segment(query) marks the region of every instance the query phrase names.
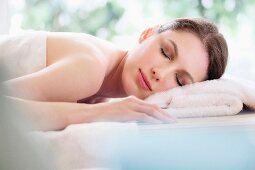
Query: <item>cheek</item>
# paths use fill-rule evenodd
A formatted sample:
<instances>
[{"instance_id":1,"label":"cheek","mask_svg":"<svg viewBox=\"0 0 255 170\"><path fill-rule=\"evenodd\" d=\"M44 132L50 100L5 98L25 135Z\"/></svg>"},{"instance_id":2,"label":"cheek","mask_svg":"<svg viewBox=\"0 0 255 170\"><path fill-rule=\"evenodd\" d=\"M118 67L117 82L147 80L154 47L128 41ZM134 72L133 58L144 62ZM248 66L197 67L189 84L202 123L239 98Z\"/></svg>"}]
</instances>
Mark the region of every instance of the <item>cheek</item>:
<instances>
[{"instance_id":1,"label":"cheek","mask_svg":"<svg viewBox=\"0 0 255 170\"><path fill-rule=\"evenodd\" d=\"M158 55L160 55L159 50L156 49L159 48L155 45L150 45L146 46L141 46L141 48L137 51L136 55L137 59L139 62L148 63L153 63L157 61L157 59L156 61Z\"/></svg>"},{"instance_id":2,"label":"cheek","mask_svg":"<svg viewBox=\"0 0 255 170\"><path fill-rule=\"evenodd\" d=\"M169 79L167 80L166 80L163 88L165 88L162 90L167 90L171 89L175 87L175 85L173 81L174 80Z\"/></svg>"},{"instance_id":3,"label":"cheek","mask_svg":"<svg viewBox=\"0 0 255 170\"><path fill-rule=\"evenodd\" d=\"M157 92L159 92L169 90L177 86L174 80L174 77L173 76L169 76L169 77L165 79L162 83L158 84L158 88Z\"/></svg>"},{"instance_id":4,"label":"cheek","mask_svg":"<svg viewBox=\"0 0 255 170\"><path fill-rule=\"evenodd\" d=\"M193 69L194 70L193 73L195 81L199 81L197 82L203 81L207 79L207 74L208 62L206 61L202 61L202 58L199 63L194 63L195 68L194 66Z\"/></svg>"}]
</instances>

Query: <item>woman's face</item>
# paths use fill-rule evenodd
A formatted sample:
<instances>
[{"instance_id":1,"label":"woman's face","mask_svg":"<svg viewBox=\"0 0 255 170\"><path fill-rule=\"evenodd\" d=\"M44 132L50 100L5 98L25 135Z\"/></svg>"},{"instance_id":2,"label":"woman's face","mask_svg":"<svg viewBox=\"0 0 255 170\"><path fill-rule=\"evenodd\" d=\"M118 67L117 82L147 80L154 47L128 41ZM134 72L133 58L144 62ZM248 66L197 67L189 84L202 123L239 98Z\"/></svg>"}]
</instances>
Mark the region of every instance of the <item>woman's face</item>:
<instances>
[{"instance_id":1,"label":"woman's face","mask_svg":"<svg viewBox=\"0 0 255 170\"><path fill-rule=\"evenodd\" d=\"M192 33L181 31L167 31L160 33L154 33L142 41L134 50L129 53L125 63L122 75L122 81L123 87L127 95L133 95L139 98L143 99L157 92L164 91L172 88L206 80L207 76L208 56L201 41Z\"/></svg>"}]
</instances>

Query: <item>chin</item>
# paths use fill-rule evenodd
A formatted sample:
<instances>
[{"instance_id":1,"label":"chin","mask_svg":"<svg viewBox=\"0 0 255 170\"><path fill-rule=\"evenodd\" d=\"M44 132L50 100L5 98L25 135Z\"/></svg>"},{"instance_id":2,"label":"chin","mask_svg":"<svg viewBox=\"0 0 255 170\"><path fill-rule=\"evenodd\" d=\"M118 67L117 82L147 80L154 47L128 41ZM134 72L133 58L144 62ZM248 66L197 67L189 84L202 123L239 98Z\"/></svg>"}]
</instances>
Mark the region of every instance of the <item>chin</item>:
<instances>
[{"instance_id":1,"label":"chin","mask_svg":"<svg viewBox=\"0 0 255 170\"><path fill-rule=\"evenodd\" d=\"M123 80L123 87L125 92L127 96L134 96L138 98L142 99L144 98L140 92L138 88L136 83L135 82L127 81Z\"/></svg>"},{"instance_id":2,"label":"chin","mask_svg":"<svg viewBox=\"0 0 255 170\"><path fill-rule=\"evenodd\" d=\"M146 98L144 95L139 92L139 90L132 89L131 90L129 85L128 89L125 89L126 91L127 96L134 96L138 98L143 100L144 99Z\"/></svg>"},{"instance_id":3,"label":"chin","mask_svg":"<svg viewBox=\"0 0 255 170\"><path fill-rule=\"evenodd\" d=\"M129 96L135 96L139 98L140 98L140 95L136 92L138 91L134 89L136 88L131 88L135 86L131 86L129 83L128 85L124 86L124 89L128 97Z\"/></svg>"}]
</instances>

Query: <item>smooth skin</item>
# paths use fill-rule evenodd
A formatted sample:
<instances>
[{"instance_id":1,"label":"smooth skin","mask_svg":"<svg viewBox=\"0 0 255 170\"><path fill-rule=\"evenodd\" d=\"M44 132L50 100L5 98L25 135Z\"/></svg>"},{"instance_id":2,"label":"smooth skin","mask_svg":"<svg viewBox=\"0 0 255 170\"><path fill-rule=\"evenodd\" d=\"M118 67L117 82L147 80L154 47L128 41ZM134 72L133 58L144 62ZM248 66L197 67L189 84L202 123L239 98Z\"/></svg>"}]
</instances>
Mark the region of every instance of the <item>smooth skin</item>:
<instances>
[{"instance_id":1,"label":"smooth skin","mask_svg":"<svg viewBox=\"0 0 255 170\"><path fill-rule=\"evenodd\" d=\"M175 87L205 80L208 66L208 57L201 41L193 33L178 31L168 31L158 34L157 31L158 27L150 28L143 32L140 38L139 43L133 50L127 51L117 48L108 42L86 34L76 33L49 33L47 37L47 67L37 72L3 82L7 88L6 96L10 101L26 109L25 115L33 122L35 128L43 130L57 130L62 129L71 124L92 122L99 121L119 121L124 122L128 121L157 122L172 122L174 118L155 105L146 102L142 100L155 93L170 89ZM146 77L152 89L147 89L141 86L137 77L142 72ZM103 102L108 98L119 98L111 102ZM84 103L76 103L81 100Z\"/></svg>"}]
</instances>

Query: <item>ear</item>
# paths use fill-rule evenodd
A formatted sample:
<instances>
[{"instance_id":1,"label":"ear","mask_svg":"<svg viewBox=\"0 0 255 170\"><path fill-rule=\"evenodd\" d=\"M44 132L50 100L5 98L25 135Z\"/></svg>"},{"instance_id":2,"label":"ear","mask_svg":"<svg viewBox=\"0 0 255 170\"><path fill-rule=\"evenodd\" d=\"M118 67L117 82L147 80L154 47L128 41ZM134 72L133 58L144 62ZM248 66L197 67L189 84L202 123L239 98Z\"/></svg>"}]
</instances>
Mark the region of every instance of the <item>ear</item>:
<instances>
[{"instance_id":1,"label":"ear","mask_svg":"<svg viewBox=\"0 0 255 170\"><path fill-rule=\"evenodd\" d=\"M154 34L152 33L156 33L154 32L158 29L159 25L157 25L153 27L150 27L144 30L141 34L139 38L139 43L141 43L146 39L152 35Z\"/></svg>"}]
</instances>

